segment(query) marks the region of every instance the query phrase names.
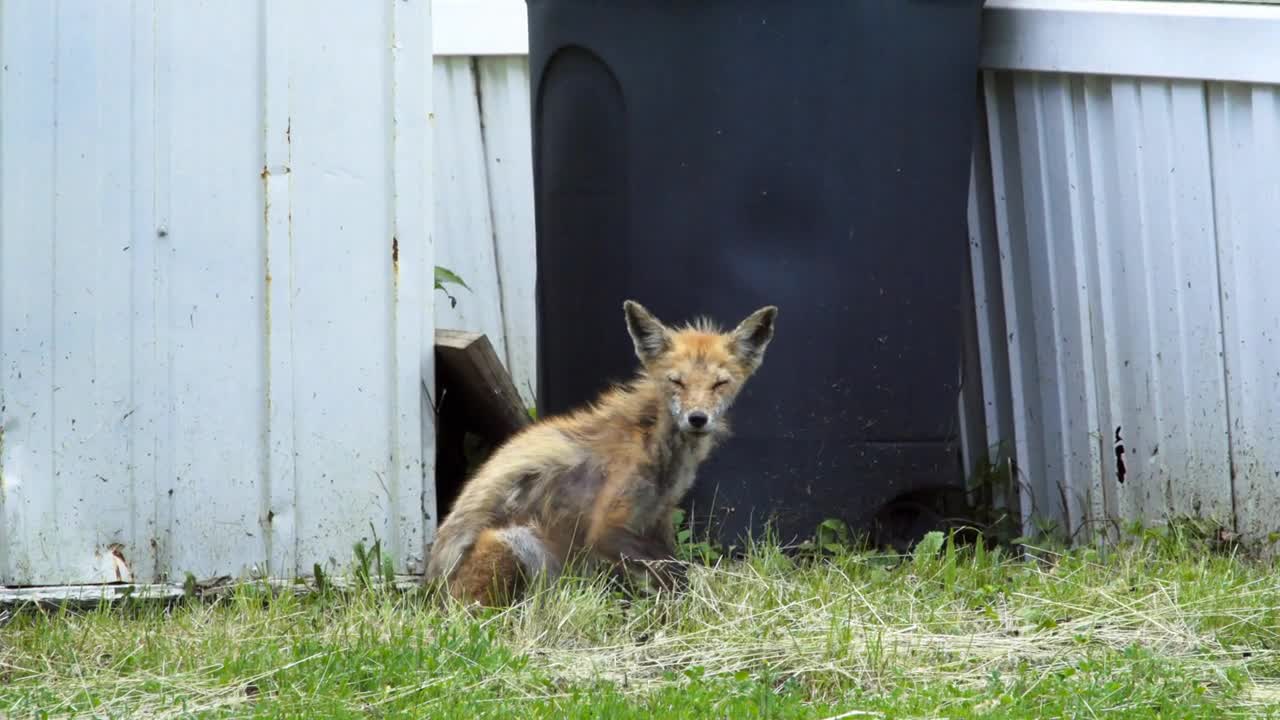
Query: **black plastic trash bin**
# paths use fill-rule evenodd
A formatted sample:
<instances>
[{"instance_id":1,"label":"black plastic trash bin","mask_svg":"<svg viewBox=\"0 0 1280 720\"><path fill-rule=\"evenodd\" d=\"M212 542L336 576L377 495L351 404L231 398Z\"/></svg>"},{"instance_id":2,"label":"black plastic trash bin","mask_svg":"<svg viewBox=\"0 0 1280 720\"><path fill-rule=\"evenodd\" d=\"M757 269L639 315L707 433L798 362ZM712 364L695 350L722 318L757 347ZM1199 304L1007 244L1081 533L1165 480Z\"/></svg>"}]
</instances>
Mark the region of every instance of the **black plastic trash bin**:
<instances>
[{"instance_id":1,"label":"black plastic trash bin","mask_svg":"<svg viewBox=\"0 0 1280 720\"><path fill-rule=\"evenodd\" d=\"M876 514L894 499L963 482L956 435L967 189L976 98L981 0L814 0L808 3L749 0L528 0L537 226L540 404L543 414L564 411L632 372L635 361L622 319L622 300L634 297L670 323L705 313L729 325L765 303L780 306L777 335L763 367L733 409L734 435L705 466L690 501L697 515L714 510L726 543L772 518L784 541L809 534L828 516L868 531Z\"/></svg>"}]
</instances>

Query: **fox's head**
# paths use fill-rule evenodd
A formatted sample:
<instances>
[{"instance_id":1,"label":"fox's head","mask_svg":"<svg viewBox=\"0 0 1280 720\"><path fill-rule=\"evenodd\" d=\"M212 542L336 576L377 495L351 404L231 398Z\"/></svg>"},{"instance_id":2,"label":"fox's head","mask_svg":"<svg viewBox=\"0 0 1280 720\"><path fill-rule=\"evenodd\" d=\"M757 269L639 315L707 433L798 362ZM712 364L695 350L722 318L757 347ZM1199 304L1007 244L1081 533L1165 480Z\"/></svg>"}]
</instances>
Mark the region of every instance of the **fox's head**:
<instances>
[{"instance_id":1,"label":"fox's head","mask_svg":"<svg viewBox=\"0 0 1280 720\"><path fill-rule=\"evenodd\" d=\"M668 328L639 303L629 300L624 303L626 323L645 374L659 385L674 421L681 432L696 434L714 432L723 423L723 416L737 396L744 383L760 366L766 349L773 336L777 308L771 305L761 308L746 318L732 332L724 333L703 322L677 329Z\"/></svg>"}]
</instances>

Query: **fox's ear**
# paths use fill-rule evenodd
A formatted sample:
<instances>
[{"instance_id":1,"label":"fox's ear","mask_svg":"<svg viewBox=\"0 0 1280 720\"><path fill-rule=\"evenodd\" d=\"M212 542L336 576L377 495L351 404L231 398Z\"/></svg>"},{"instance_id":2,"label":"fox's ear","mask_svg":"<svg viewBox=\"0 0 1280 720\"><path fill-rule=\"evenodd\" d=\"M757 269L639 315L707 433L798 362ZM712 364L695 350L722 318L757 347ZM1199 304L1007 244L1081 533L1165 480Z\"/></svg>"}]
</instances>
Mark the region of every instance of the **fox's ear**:
<instances>
[{"instance_id":1,"label":"fox's ear","mask_svg":"<svg viewBox=\"0 0 1280 720\"><path fill-rule=\"evenodd\" d=\"M731 334L735 353L741 360L754 369L762 360L765 351L773 336L775 320L778 310L775 306L766 306L753 313L741 322Z\"/></svg>"},{"instance_id":2,"label":"fox's ear","mask_svg":"<svg viewBox=\"0 0 1280 720\"><path fill-rule=\"evenodd\" d=\"M670 349L670 338L668 329L642 305L632 300L626 300L623 306L628 330L634 344L636 354L642 363L649 363Z\"/></svg>"}]
</instances>

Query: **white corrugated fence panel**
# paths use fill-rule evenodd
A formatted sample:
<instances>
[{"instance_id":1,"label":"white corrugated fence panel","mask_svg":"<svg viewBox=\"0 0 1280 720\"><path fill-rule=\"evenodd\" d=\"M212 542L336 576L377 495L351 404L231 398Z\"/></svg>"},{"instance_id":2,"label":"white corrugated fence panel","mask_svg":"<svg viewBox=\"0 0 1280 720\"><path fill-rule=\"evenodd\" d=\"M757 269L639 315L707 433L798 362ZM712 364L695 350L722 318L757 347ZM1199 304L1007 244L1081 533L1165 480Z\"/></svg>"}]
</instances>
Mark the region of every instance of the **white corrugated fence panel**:
<instances>
[{"instance_id":1,"label":"white corrugated fence panel","mask_svg":"<svg viewBox=\"0 0 1280 720\"><path fill-rule=\"evenodd\" d=\"M526 57L437 57L435 61L436 111L438 140L435 166L437 194L435 198L437 263L457 273L471 289L448 288L457 305L443 299L435 305L437 326L486 333L528 405L533 406L536 393L535 249L529 95Z\"/></svg>"},{"instance_id":2,"label":"white corrugated fence panel","mask_svg":"<svg viewBox=\"0 0 1280 720\"><path fill-rule=\"evenodd\" d=\"M448 286L457 303L441 298L434 314L439 327L486 333L499 357L506 358L499 285L485 156L484 141L473 60L464 56L435 59L434 80L437 102L435 113L439 141L434 161L436 186L434 235L438 240L436 263L458 274L470 289Z\"/></svg>"},{"instance_id":3,"label":"white corrugated fence panel","mask_svg":"<svg viewBox=\"0 0 1280 720\"><path fill-rule=\"evenodd\" d=\"M402 570L420 568L434 520L434 495L424 481L434 450L423 420L422 364L431 356L429 153L429 4L416 0L354 10L262 1L253 3L94 5L8 3L0 25L0 369L0 583L47 584L238 575L254 568L279 576L348 564L353 543L378 534Z\"/></svg>"},{"instance_id":4,"label":"white corrugated fence panel","mask_svg":"<svg viewBox=\"0 0 1280 720\"><path fill-rule=\"evenodd\" d=\"M168 405L166 414L150 426L162 434L156 441L157 513L162 521L147 542L156 541L159 568L180 568L202 577L218 572L240 573L263 554L262 498L272 479L262 471L266 363L263 345L266 331L263 182L245 181L263 172L261 76L260 19L232 3L180 6L158 2L157 21L155 163L155 222L165 235L148 244L154 256L155 306L164 307L153 328L159 350L153 382L162 382L154 397ZM54 326L55 341L75 344L84 335L63 326ZM224 53L230 39L253 38L253 52ZM83 277L57 268L53 276L56 283L81 284ZM60 213L73 213L82 193L67 192ZM54 484L72 487L78 479L64 471ZM59 62L60 76L76 76L75 66ZM109 92L138 92L122 82ZM52 241L57 248L68 236L56 232ZM206 59L224 54L225 60L212 64Z\"/></svg>"},{"instance_id":5,"label":"white corrugated fence panel","mask_svg":"<svg viewBox=\"0 0 1280 720\"><path fill-rule=\"evenodd\" d=\"M1029 528L1046 519L1081 539L1134 519L1154 524L1181 515L1213 518L1235 524L1255 540L1277 529L1280 438L1275 431L1280 395L1280 353L1270 346L1280 329L1280 301L1265 278L1280 272L1280 224L1273 208L1280 206L1280 124L1276 90L1178 80L1085 77L1040 73L988 73L985 78L996 235L1015 421L1012 430ZM975 286L995 285L987 266L975 263ZM974 233L987 255L992 233Z\"/></svg>"},{"instance_id":6,"label":"white corrugated fence panel","mask_svg":"<svg viewBox=\"0 0 1280 720\"><path fill-rule=\"evenodd\" d=\"M1280 530L1280 284L1276 283L1280 275L1280 87L1212 83L1208 88L1213 184L1216 201L1215 223L1222 298L1231 459L1238 530L1258 539Z\"/></svg>"},{"instance_id":7,"label":"white corrugated fence panel","mask_svg":"<svg viewBox=\"0 0 1280 720\"><path fill-rule=\"evenodd\" d=\"M516 386L529 406L533 406L536 396L536 259L532 156L530 92L527 57L499 57L478 58L476 63L482 108L486 165L496 259L500 281L506 361Z\"/></svg>"},{"instance_id":8,"label":"white corrugated fence panel","mask_svg":"<svg viewBox=\"0 0 1280 720\"><path fill-rule=\"evenodd\" d=\"M992 351L1008 353L1008 382L1013 413L1012 422L1013 438L996 436L988 442L1012 442L1012 453L1018 465L1021 503L1020 512L1024 526L1035 516L1062 517L1062 510L1052 511L1035 506L1050 500L1046 479L1042 432L1037 431L1042 411L1039 404L1040 379L1029 265L1026 242L1015 241L1027 235L1019 154L1020 148L1016 119L1010 111L994 102L993 77L987 76L987 125L989 133L994 225L999 259L999 273L982 279L992 294L998 293L1005 312L1006 337Z\"/></svg>"},{"instance_id":9,"label":"white corrugated fence panel","mask_svg":"<svg viewBox=\"0 0 1280 720\"><path fill-rule=\"evenodd\" d=\"M1113 445L1111 477L1115 477L1118 513L1122 518L1158 521L1170 515L1197 515L1231 522L1232 508L1220 311L1213 215L1213 193L1203 85L1197 82L1119 79L1091 81L1086 101L1093 129L1103 139L1092 147L1091 159L1099 180L1094 197L1109 202L1098 213L1107 243L1100 247L1102 303L1115 323L1105 328L1107 359L1104 369L1110 390L1106 427Z\"/></svg>"},{"instance_id":10,"label":"white corrugated fence panel","mask_svg":"<svg viewBox=\"0 0 1280 720\"><path fill-rule=\"evenodd\" d=\"M962 390L965 397L962 414L967 432L968 461L965 466L971 472L979 469L979 463L984 460L994 469L1004 467L1013 454L1014 414L1010 392L1008 342L1000 269L1001 259L997 231L992 179L991 150L987 136L985 107L979 103L973 150L968 217L970 250L968 268L973 307L973 324L966 334L967 361L975 365L966 376L972 382ZM977 479L998 484L988 495L995 509L1006 512L1016 521L1021 521L1015 478L982 477ZM979 456L975 448L981 448L983 455ZM974 501L981 501L982 495L976 495Z\"/></svg>"}]
</instances>

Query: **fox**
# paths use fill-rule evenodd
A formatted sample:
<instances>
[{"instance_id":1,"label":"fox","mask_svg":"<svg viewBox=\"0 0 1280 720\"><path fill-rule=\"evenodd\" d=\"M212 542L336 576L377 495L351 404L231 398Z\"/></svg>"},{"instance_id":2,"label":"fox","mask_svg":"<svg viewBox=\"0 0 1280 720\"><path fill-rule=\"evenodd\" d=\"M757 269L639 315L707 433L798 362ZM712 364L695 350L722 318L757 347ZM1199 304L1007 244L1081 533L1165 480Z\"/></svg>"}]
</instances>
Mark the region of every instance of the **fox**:
<instances>
[{"instance_id":1,"label":"fox","mask_svg":"<svg viewBox=\"0 0 1280 720\"><path fill-rule=\"evenodd\" d=\"M423 583L442 583L449 596L468 605L502 606L519 599L538 575L553 581L575 559L604 563L615 577L656 583L661 588L674 592L683 580L677 568L672 513L693 486L700 464L731 434L727 414L746 382L755 375L772 340L778 308L770 304L752 313L727 333L704 317L673 329L635 300L623 302L624 320L640 366L631 380L611 385L591 402L566 413L541 419L509 438L485 460L464 486L436 533Z\"/></svg>"}]
</instances>

